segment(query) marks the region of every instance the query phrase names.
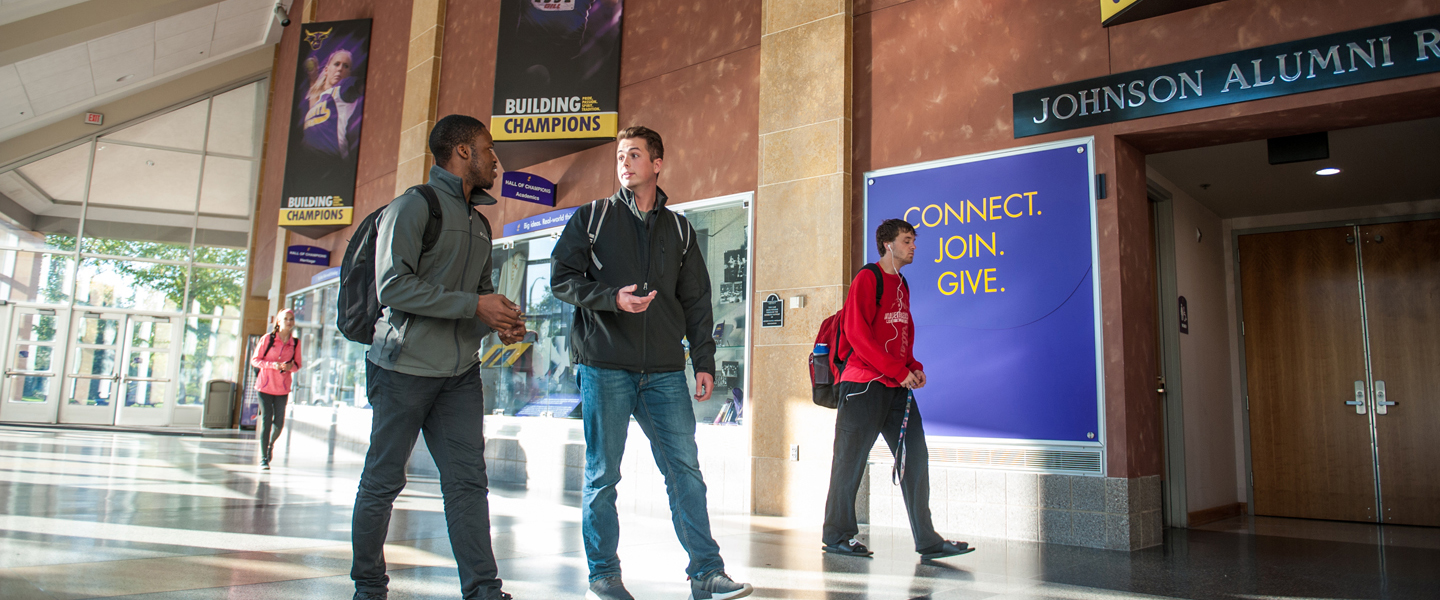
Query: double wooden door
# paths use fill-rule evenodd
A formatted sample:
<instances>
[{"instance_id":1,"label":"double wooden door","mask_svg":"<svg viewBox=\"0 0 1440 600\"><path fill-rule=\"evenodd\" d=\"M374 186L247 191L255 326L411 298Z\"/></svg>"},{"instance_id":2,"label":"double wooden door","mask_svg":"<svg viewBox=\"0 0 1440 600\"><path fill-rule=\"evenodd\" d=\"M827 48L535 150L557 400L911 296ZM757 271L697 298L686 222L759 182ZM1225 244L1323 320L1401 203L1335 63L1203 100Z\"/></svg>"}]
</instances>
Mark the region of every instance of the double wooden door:
<instances>
[{"instance_id":1,"label":"double wooden door","mask_svg":"<svg viewBox=\"0 0 1440 600\"><path fill-rule=\"evenodd\" d=\"M1253 482L1254 514L1275 516L1440 526L1440 477L1435 477L1435 465L1440 464L1440 219L1247 235L1239 237L1242 309Z\"/></svg>"}]
</instances>

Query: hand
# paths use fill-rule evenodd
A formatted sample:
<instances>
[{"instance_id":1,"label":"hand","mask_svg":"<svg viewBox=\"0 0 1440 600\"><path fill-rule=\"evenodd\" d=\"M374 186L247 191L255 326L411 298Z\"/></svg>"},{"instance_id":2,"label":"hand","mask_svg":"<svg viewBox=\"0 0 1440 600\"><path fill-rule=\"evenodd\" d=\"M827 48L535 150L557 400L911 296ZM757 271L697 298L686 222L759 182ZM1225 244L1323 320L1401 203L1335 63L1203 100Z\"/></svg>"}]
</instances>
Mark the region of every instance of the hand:
<instances>
[{"instance_id":1,"label":"hand","mask_svg":"<svg viewBox=\"0 0 1440 600\"><path fill-rule=\"evenodd\" d=\"M498 332L499 338L503 344L508 345L522 341L526 334L528 333L524 327Z\"/></svg>"},{"instance_id":2,"label":"hand","mask_svg":"<svg viewBox=\"0 0 1440 600\"><path fill-rule=\"evenodd\" d=\"M919 389L925 387L927 380L926 376L923 371L912 371L912 375L918 377L918 384L912 389Z\"/></svg>"},{"instance_id":3,"label":"hand","mask_svg":"<svg viewBox=\"0 0 1440 600\"><path fill-rule=\"evenodd\" d=\"M524 317L518 306L502 295L496 294L480 295L475 314L484 322L496 331L508 331L518 328L523 328L525 324Z\"/></svg>"},{"instance_id":4,"label":"hand","mask_svg":"<svg viewBox=\"0 0 1440 600\"><path fill-rule=\"evenodd\" d=\"M657 291L651 291L647 296L639 296L632 294L638 287L633 284L620 289L617 294L617 306L621 311L633 313L640 313L646 311L649 305L657 295Z\"/></svg>"},{"instance_id":5,"label":"hand","mask_svg":"<svg viewBox=\"0 0 1440 600\"><path fill-rule=\"evenodd\" d=\"M282 362L277 365L278 370L283 373L289 371L289 361L285 361L287 362Z\"/></svg>"},{"instance_id":6,"label":"hand","mask_svg":"<svg viewBox=\"0 0 1440 600\"><path fill-rule=\"evenodd\" d=\"M712 374L708 373L696 373L696 392L694 397L696 401L703 402L710 399L713 391L714 383L714 378Z\"/></svg>"},{"instance_id":7,"label":"hand","mask_svg":"<svg viewBox=\"0 0 1440 600\"><path fill-rule=\"evenodd\" d=\"M914 389L922 385L921 380L923 376L919 371L909 373L905 379L900 382L900 385L905 388Z\"/></svg>"}]
</instances>

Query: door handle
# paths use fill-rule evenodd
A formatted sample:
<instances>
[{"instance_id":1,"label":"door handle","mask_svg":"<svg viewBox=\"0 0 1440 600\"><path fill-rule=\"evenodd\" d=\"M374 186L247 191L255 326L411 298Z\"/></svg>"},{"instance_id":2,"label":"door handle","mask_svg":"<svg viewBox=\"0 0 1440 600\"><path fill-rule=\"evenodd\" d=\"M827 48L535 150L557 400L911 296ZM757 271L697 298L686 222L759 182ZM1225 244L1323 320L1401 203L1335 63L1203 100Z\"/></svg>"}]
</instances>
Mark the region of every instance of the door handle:
<instances>
[{"instance_id":1,"label":"door handle","mask_svg":"<svg viewBox=\"0 0 1440 600\"><path fill-rule=\"evenodd\" d=\"M1377 415L1383 415L1388 414L1388 406L1397 406L1398 402L1387 401L1385 381L1376 381L1374 395Z\"/></svg>"},{"instance_id":2,"label":"door handle","mask_svg":"<svg viewBox=\"0 0 1440 600\"><path fill-rule=\"evenodd\" d=\"M1366 408L1365 395L1366 393L1364 381L1358 380L1354 382L1355 399L1344 403L1347 405L1354 406L1357 414L1366 414Z\"/></svg>"}]
</instances>

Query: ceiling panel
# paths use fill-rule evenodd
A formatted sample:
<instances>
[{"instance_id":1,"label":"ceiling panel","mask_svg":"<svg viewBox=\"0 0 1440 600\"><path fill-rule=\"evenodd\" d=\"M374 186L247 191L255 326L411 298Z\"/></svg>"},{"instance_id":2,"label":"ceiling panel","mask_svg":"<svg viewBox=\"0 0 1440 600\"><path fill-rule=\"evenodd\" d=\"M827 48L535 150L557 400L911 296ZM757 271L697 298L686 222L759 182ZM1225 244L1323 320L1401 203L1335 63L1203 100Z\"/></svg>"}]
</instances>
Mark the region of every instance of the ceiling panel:
<instances>
[{"instance_id":1,"label":"ceiling panel","mask_svg":"<svg viewBox=\"0 0 1440 600\"><path fill-rule=\"evenodd\" d=\"M249 157L255 157L259 139L256 128L262 101L260 81L216 96L212 100L210 130L207 142L207 151Z\"/></svg>"},{"instance_id":2,"label":"ceiling panel","mask_svg":"<svg viewBox=\"0 0 1440 600\"><path fill-rule=\"evenodd\" d=\"M54 200L69 202L82 202L85 186L85 179L90 152L90 144L86 143L21 167L17 171L38 187L40 192Z\"/></svg>"},{"instance_id":3,"label":"ceiling panel","mask_svg":"<svg viewBox=\"0 0 1440 600\"><path fill-rule=\"evenodd\" d=\"M194 210L197 195L202 157L195 154L135 147L109 143L103 152L97 149L89 201L90 206L105 206L186 212Z\"/></svg>"},{"instance_id":4,"label":"ceiling panel","mask_svg":"<svg viewBox=\"0 0 1440 600\"><path fill-rule=\"evenodd\" d=\"M102 147L106 141L119 141L196 151L203 149L209 101L202 101L136 124L101 137Z\"/></svg>"},{"instance_id":5,"label":"ceiling panel","mask_svg":"<svg viewBox=\"0 0 1440 600\"><path fill-rule=\"evenodd\" d=\"M0 129L33 116L32 108L23 88L17 71L13 65L0 66Z\"/></svg>"},{"instance_id":6,"label":"ceiling panel","mask_svg":"<svg viewBox=\"0 0 1440 600\"><path fill-rule=\"evenodd\" d=\"M254 181L258 171L256 161L244 160L213 156L208 156L205 160L205 168L200 201L200 212L205 214L235 216L248 216L252 199L251 192L254 188Z\"/></svg>"},{"instance_id":7,"label":"ceiling panel","mask_svg":"<svg viewBox=\"0 0 1440 600\"><path fill-rule=\"evenodd\" d=\"M155 23L155 35L157 39L162 39L176 36L191 31L200 29L213 30L213 25L216 19L217 5L209 5L204 7L161 20Z\"/></svg>"},{"instance_id":8,"label":"ceiling panel","mask_svg":"<svg viewBox=\"0 0 1440 600\"><path fill-rule=\"evenodd\" d=\"M91 62L97 61L109 56L127 52L153 44L155 37L155 28L154 23L146 23L146 24L91 41L87 43Z\"/></svg>"},{"instance_id":9,"label":"ceiling panel","mask_svg":"<svg viewBox=\"0 0 1440 600\"><path fill-rule=\"evenodd\" d=\"M207 50L212 39L214 26L213 22L209 22L203 27L178 32L173 36L157 38L155 53L157 59L175 54L181 51L197 47Z\"/></svg>"},{"instance_id":10,"label":"ceiling panel","mask_svg":"<svg viewBox=\"0 0 1440 600\"><path fill-rule=\"evenodd\" d=\"M129 85L133 81L149 79L154 74L154 43L148 43L140 47L117 54L109 55L92 63L92 71L96 93L101 94Z\"/></svg>"}]
</instances>

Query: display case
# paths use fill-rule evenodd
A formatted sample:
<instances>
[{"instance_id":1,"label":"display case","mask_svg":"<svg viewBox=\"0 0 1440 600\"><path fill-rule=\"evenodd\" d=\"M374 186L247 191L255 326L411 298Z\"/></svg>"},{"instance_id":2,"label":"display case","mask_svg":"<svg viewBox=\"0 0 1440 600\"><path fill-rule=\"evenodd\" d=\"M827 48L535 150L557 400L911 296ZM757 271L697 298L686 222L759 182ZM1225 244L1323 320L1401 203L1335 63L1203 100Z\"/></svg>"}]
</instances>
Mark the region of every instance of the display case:
<instances>
[{"instance_id":1,"label":"display case","mask_svg":"<svg viewBox=\"0 0 1440 600\"><path fill-rule=\"evenodd\" d=\"M487 337L480 352L488 414L525 417L580 418L580 394L575 366L571 361L569 338L575 307L557 300L550 292L551 256L561 229L557 228L495 240L492 265L496 290L521 306L527 316L530 334L520 343L504 346L494 334ZM742 425L745 413L748 372L750 269L750 209L747 195L670 206L691 221L710 276L715 325L710 333L716 344L716 382L712 400L694 405L697 422L718 425ZM687 378L691 391L694 387L694 372L687 359Z\"/></svg>"}]
</instances>

